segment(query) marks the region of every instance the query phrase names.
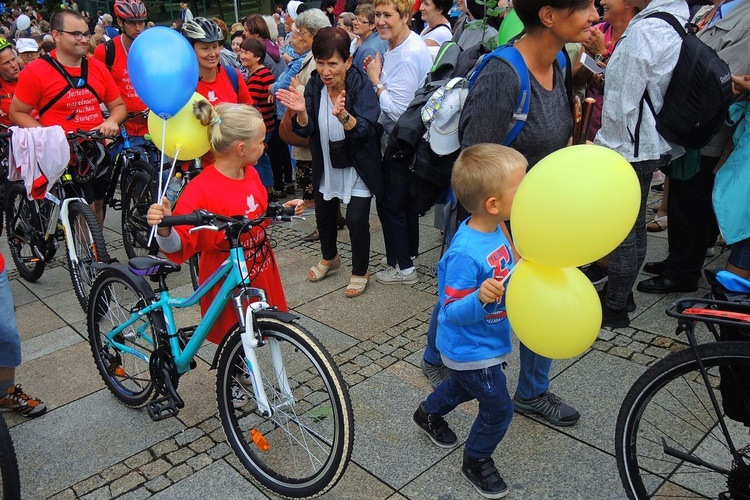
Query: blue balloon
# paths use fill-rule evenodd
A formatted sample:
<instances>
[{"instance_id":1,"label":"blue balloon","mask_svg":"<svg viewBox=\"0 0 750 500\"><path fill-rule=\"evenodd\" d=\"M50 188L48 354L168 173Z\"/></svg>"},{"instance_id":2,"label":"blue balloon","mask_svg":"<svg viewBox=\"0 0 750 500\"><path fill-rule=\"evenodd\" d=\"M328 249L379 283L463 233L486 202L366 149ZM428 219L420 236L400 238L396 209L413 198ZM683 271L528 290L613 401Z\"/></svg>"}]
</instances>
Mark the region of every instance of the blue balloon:
<instances>
[{"instance_id":1,"label":"blue balloon","mask_svg":"<svg viewBox=\"0 0 750 500\"><path fill-rule=\"evenodd\" d=\"M165 27L154 27L143 32L135 39L128 54L128 70L131 82L138 95L151 110L165 120L175 115L190 100L197 86L199 74L197 58L188 40L175 30Z\"/></svg>"}]
</instances>

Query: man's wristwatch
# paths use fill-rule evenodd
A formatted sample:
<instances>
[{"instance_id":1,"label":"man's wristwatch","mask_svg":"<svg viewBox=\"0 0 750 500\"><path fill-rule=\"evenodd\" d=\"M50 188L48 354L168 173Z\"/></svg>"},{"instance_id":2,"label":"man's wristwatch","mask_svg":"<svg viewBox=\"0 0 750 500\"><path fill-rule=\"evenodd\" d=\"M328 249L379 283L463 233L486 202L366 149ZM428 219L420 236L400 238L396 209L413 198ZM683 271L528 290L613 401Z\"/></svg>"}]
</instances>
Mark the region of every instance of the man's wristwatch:
<instances>
[{"instance_id":1,"label":"man's wristwatch","mask_svg":"<svg viewBox=\"0 0 750 500\"><path fill-rule=\"evenodd\" d=\"M376 95L378 91L383 89L385 88L384 84L380 83L375 85L374 84L373 88L376 93Z\"/></svg>"},{"instance_id":2,"label":"man's wristwatch","mask_svg":"<svg viewBox=\"0 0 750 500\"><path fill-rule=\"evenodd\" d=\"M342 124L346 124L349 120L351 116L348 112L347 112L344 118L340 120Z\"/></svg>"}]
</instances>

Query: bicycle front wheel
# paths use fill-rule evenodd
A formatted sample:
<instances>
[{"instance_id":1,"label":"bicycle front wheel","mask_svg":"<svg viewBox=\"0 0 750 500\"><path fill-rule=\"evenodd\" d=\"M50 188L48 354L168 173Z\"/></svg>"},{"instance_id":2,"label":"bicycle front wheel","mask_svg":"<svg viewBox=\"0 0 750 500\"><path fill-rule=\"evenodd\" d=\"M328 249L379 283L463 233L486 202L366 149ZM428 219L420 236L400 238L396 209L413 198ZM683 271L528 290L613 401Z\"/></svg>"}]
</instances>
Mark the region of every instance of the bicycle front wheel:
<instances>
[{"instance_id":1,"label":"bicycle front wheel","mask_svg":"<svg viewBox=\"0 0 750 500\"><path fill-rule=\"evenodd\" d=\"M349 394L342 377L331 356L317 339L300 327L273 319L264 319L256 322L266 344L256 349L258 366L248 366L239 331L233 332L221 351L217 376L217 399L221 421L229 443L244 466L262 486L279 495L296 498L316 496L332 488L344 473L351 456L354 431L354 421ZM250 369L261 377L272 415L263 415L254 396Z\"/></svg>"},{"instance_id":2,"label":"bicycle front wheel","mask_svg":"<svg viewBox=\"0 0 750 500\"><path fill-rule=\"evenodd\" d=\"M718 498L722 494L727 498L750 498L750 437L745 425L724 417L730 436L724 434L692 349L688 348L668 356L651 367L639 378L627 394L619 412L616 428L616 458L621 480L630 499L670 497L693 498ZM719 388L720 373L747 387L750 381L742 380L742 373L750 368L750 342L722 342L699 345L698 352L708 375L711 388L717 399L722 414L722 395ZM732 456L732 445L741 455L740 460ZM750 409L750 399L744 403Z\"/></svg>"},{"instance_id":3,"label":"bicycle front wheel","mask_svg":"<svg viewBox=\"0 0 750 500\"><path fill-rule=\"evenodd\" d=\"M104 382L113 395L128 407L138 408L144 406L151 399L154 389L149 366L151 353L160 345L159 331L167 331L162 315L155 313L140 316L136 322L113 337L114 343L108 339L107 334L130 318L132 311L137 311L153 301L154 296L149 287L138 287L130 276L116 269L108 268L100 273L93 285L87 318L89 341L95 363Z\"/></svg>"},{"instance_id":4,"label":"bicycle front wheel","mask_svg":"<svg viewBox=\"0 0 750 500\"><path fill-rule=\"evenodd\" d=\"M69 220L71 235L74 247L73 251L78 259L75 264L68 253L69 270L76 295L83 310L87 310L90 290L97 273L93 265L97 262L109 263L110 259L106 247L102 230L95 215L88 205L78 201L69 204Z\"/></svg>"}]
</instances>

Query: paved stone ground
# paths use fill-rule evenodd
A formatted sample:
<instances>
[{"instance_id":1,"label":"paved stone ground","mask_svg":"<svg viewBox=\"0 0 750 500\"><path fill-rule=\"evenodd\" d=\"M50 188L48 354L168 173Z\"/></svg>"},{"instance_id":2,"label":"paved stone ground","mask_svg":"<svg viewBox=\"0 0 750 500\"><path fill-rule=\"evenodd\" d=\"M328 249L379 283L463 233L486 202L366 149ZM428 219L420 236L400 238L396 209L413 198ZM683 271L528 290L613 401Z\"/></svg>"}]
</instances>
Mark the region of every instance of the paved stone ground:
<instances>
[{"instance_id":1,"label":"paved stone ground","mask_svg":"<svg viewBox=\"0 0 750 500\"><path fill-rule=\"evenodd\" d=\"M31 421L7 414L21 469L24 498L86 499L113 498L266 498L270 495L255 488L227 445L216 413L214 374L207 369L215 350L211 344L200 350L198 368L181 379L180 391L187 404L177 418L153 424L145 412L124 408L106 391L90 356L84 314L75 300L62 249L36 284L19 280L3 237L0 248L8 263L23 345L24 364L18 369L17 379L29 393L40 396L51 408L47 415ZM319 246L299 239L314 228L314 219L273 228L273 237L290 307L303 318L299 322L321 339L335 357L350 388L357 423L353 459L343 479L326 498L417 499L479 498L459 473L462 447L448 451L434 447L411 423L411 414L431 388L419 369L427 325L436 294L435 266L440 252L440 237L430 213L421 220L420 283L412 286L372 284L361 298L347 299L342 293L348 281L349 248L347 231L338 232L343 268L318 284L306 281L306 270L319 259ZM591 349L577 358L554 363L552 389L580 410L582 420L573 428L557 429L534 418L516 416L494 457L515 498L623 498L614 457L614 427L619 406L630 385L648 365L685 344L674 333L674 324L662 311L676 296L657 296L635 293L637 308L630 328L602 331ZM105 238L113 255L124 260L119 228L120 212L110 212L107 219ZM462 440L466 437L477 407L467 403L447 419ZM384 250L380 222L372 215L372 271L379 269ZM662 259L666 253L666 234L650 232L648 260ZM185 295L191 290L185 269L169 281L174 292ZM508 373L510 391L516 386L517 358L512 356ZM706 261L712 267L724 266L727 254L717 247L719 255ZM192 325L200 318L194 308L178 319ZM652 193L651 207L658 204L658 193Z\"/></svg>"}]
</instances>

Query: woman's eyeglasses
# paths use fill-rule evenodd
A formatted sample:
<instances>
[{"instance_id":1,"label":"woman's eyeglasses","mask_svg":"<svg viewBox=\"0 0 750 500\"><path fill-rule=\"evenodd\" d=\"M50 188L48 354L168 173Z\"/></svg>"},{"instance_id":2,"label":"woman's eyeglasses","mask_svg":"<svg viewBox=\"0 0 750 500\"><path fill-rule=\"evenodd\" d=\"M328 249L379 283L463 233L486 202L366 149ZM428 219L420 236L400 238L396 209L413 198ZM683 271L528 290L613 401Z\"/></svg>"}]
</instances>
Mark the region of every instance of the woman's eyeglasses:
<instances>
[{"instance_id":1,"label":"woman's eyeglasses","mask_svg":"<svg viewBox=\"0 0 750 500\"><path fill-rule=\"evenodd\" d=\"M365 25L369 24L373 24L371 22L367 20L363 20L355 17L353 20L354 23L357 23Z\"/></svg>"}]
</instances>

